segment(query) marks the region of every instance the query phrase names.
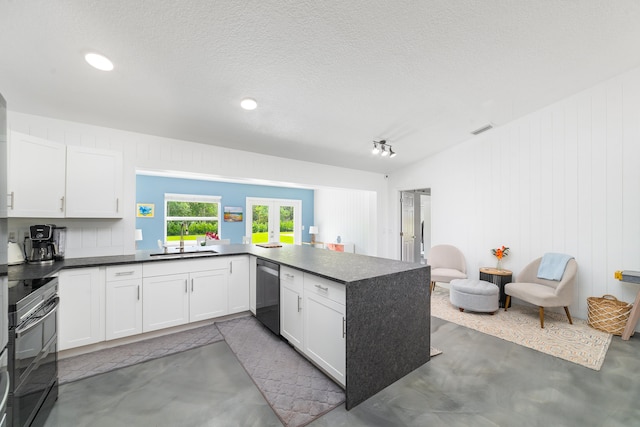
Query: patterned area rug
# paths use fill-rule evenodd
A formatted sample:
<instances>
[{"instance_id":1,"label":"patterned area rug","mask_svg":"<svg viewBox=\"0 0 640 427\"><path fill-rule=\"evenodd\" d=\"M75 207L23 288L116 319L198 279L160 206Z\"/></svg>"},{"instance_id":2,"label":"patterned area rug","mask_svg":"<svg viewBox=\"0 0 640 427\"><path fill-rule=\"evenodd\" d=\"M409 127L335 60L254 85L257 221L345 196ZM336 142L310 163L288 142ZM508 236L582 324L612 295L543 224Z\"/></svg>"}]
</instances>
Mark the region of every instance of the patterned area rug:
<instances>
[{"instance_id":1,"label":"patterned area rug","mask_svg":"<svg viewBox=\"0 0 640 427\"><path fill-rule=\"evenodd\" d=\"M344 402L345 398L344 391L286 343L267 330L252 315L215 324L228 344L263 395L285 426L293 427L305 425Z\"/></svg>"},{"instance_id":2,"label":"patterned area rug","mask_svg":"<svg viewBox=\"0 0 640 427\"><path fill-rule=\"evenodd\" d=\"M589 327L585 320L573 319L573 325L569 324L565 314L556 313L551 311L545 311L545 329L540 328L539 315L537 307L514 305L505 312L503 308L493 315L485 313L461 312L450 303L448 289L436 286L431 301L431 312L432 316L476 330L595 370L600 370L603 363L612 338L610 334Z\"/></svg>"},{"instance_id":3,"label":"patterned area rug","mask_svg":"<svg viewBox=\"0 0 640 427\"><path fill-rule=\"evenodd\" d=\"M224 340L214 325L209 325L185 331L110 348L59 360L58 365L59 384L62 384L143 362Z\"/></svg>"}]
</instances>

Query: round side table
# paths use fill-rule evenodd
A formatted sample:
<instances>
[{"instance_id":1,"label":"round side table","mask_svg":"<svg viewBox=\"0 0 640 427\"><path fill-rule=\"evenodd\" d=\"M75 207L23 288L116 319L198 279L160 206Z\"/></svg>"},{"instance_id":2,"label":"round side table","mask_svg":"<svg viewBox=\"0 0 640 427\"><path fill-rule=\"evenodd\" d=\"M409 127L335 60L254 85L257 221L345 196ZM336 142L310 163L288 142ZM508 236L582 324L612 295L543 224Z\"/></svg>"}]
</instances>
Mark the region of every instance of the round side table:
<instances>
[{"instance_id":1,"label":"round side table","mask_svg":"<svg viewBox=\"0 0 640 427\"><path fill-rule=\"evenodd\" d=\"M480 271L479 275L480 280L487 281L496 284L499 288L500 292L499 305L500 308L504 308L505 306L506 295L504 291L504 286L508 283L512 283L512 271L503 269L499 270L495 268L487 267L483 267L478 270Z\"/></svg>"}]
</instances>

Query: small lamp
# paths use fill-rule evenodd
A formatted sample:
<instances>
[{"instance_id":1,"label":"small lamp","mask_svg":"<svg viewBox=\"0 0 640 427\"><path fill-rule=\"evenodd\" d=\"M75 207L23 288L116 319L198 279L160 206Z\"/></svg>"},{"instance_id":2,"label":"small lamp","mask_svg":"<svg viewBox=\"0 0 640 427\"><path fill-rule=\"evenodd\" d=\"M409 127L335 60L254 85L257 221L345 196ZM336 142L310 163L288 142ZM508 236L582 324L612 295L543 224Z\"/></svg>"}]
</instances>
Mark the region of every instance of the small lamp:
<instances>
[{"instance_id":1,"label":"small lamp","mask_svg":"<svg viewBox=\"0 0 640 427\"><path fill-rule=\"evenodd\" d=\"M138 246L138 241L142 241L143 239L142 229L136 229L135 232L136 250Z\"/></svg>"},{"instance_id":2,"label":"small lamp","mask_svg":"<svg viewBox=\"0 0 640 427\"><path fill-rule=\"evenodd\" d=\"M318 227L316 226L310 226L309 231L310 236L311 234L311 244L315 244L315 235L318 234Z\"/></svg>"}]
</instances>

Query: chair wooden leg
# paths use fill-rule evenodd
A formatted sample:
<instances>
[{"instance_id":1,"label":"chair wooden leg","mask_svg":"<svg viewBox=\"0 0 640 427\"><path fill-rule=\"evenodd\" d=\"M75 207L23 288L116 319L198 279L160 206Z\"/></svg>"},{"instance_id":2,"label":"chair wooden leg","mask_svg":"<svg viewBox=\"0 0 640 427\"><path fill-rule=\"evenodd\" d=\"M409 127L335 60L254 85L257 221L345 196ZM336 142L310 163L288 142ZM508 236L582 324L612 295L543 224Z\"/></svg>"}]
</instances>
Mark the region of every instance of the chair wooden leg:
<instances>
[{"instance_id":1,"label":"chair wooden leg","mask_svg":"<svg viewBox=\"0 0 640 427\"><path fill-rule=\"evenodd\" d=\"M544 309L541 305L539 308L539 313L541 328L544 328Z\"/></svg>"},{"instance_id":2,"label":"chair wooden leg","mask_svg":"<svg viewBox=\"0 0 640 427\"><path fill-rule=\"evenodd\" d=\"M564 309L567 316L570 324L573 324L572 319L570 314L569 309L566 305L564 308Z\"/></svg>"},{"instance_id":3,"label":"chair wooden leg","mask_svg":"<svg viewBox=\"0 0 640 427\"><path fill-rule=\"evenodd\" d=\"M431 281L430 290L431 293L433 293L436 283L437 282Z\"/></svg>"},{"instance_id":4,"label":"chair wooden leg","mask_svg":"<svg viewBox=\"0 0 640 427\"><path fill-rule=\"evenodd\" d=\"M507 311L508 306L509 308L510 302L510 297L511 299L510 295L506 295L506 299L505 304L504 311Z\"/></svg>"}]
</instances>

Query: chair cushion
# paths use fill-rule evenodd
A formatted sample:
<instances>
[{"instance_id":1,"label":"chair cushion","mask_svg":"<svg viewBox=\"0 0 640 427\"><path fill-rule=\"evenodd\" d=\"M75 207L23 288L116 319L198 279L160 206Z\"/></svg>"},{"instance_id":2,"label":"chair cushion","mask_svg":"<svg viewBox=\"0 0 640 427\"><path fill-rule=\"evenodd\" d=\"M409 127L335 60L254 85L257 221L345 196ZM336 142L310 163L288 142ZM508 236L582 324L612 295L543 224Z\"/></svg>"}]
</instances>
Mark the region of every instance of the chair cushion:
<instances>
[{"instance_id":1,"label":"chair cushion","mask_svg":"<svg viewBox=\"0 0 640 427\"><path fill-rule=\"evenodd\" d=\"M455 279L466 279L467 275L460 271L454 269L448 268L431 268L431 281L448 283Z\"/></svg>"},{"instance_id":2,"label":"chair cushion","mask_svg":"<svg viewBox=\"0 0 640 427\"><path fill-rule=\"evenodd\" d=\"M510 283L505 285L505 293L509 296L523 300L535 305L545 307L554 307L563 306L563 304L559 303L554 288L541 284L525 282L520 282L516 283Z\"/></svg>"},{"instance_id":3,"label":"chair cushion","mask_svg":"<svg viewBox=\"0 0 640 427\"><path fill-rule=\"evenodd\" d=\"M500 292L498 286L490 282L474 279L455 279L450 282L450 288L462 293L477 295L496 295Z\"/></svg>"}]
</instances>

